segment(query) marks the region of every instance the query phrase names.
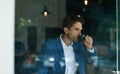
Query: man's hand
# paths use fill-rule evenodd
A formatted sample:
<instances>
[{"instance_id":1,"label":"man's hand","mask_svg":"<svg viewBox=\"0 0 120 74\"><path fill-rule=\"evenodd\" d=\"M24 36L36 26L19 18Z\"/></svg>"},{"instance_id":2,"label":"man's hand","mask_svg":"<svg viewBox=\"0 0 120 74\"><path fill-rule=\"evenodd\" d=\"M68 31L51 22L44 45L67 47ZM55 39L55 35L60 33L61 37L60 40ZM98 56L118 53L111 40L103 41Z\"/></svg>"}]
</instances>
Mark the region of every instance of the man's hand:
<instances>
[{"instance_id":1,"label":"man's hand","mask_svg":"<svg viewBox=\"0 0 120 74\"><path fill-rule=\"evenodd\" d=\"M91 36L87 35L86 34L84 44L87 48L91 50L93 46L93 38Z\"/></svg>"}]
</instances>

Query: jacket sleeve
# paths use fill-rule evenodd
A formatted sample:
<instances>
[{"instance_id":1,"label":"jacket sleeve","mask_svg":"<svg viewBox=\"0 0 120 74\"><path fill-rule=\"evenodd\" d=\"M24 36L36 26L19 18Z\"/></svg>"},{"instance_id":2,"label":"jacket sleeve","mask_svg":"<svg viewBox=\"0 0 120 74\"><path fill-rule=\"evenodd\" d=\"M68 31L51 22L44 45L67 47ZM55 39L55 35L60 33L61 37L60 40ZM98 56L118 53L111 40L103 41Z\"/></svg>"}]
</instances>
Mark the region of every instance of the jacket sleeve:
<instances>
[{"instance_id":1,"label":"jacket sleeve","mask_svg":"<svg viewBox=\"0 0 120 74\"><path fill-rule=\"evenodd\" d=\"M84 45L80 42L76 42L75 44L77 48L80 52L81 53L85 56L97 56L97 52L95 46L94 48L94 45L92 49L95 51L92 52L88 51L88 49L84 46L86 45Z\"/></svg>"},{"instance_id":2,"label":"jacket sleeve","mask_svg":"<svg viewBox=\"0 0 120 74\"><path fill-rule=\"evenodd\" d=\"M93 46L93 48L94 52L92 52L88 51L88 50L83 44L79 42L77 45L78 45L80 51L83 55L87 63L92 64L95 66L98 66L99 64L99 58L97 50L95 46Z\"/></svg>"},{"instance_id":3,"label":"jacket sleeve","mask_svg":"<svg viewBox=\"0 0 120 74\"><path fill-rule=\"evenodd\" d=\"M38 64L39 67L38 72L37 74L49 74L47 73L52 74L53 74L53 66L54 68L53 59L55 58L53 58L55 54L54 51L55 47L54 49L55 45L54 47L54 41L46 41L48 42L44 43L39 54L39 59L40 59L37 64Z\"/></svg>"},{"instance_id":4,"label":"jacket sleeve","mask_svg":"<svg viewBox=\"0 0 120 74\"><path fill-rule=\"evenodd\" d=\"M36 63L38 67L38 69L37 74L47 74L48 70L48 69L47 65L49 65L45 63L48 62L48 58L50 53L49 54L49 50L47 44L45 43L42 47L40 52L38 56L38 59L40 60L36 61Z\"/></svg>"}]
</instances>

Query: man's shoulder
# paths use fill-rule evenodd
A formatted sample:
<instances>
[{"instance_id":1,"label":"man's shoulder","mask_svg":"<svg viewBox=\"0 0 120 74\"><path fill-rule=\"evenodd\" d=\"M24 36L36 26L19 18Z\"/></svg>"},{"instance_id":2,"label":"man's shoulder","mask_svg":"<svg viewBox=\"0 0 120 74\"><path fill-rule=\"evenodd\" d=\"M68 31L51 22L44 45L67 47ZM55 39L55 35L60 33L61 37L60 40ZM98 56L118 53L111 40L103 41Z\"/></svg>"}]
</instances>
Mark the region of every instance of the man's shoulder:
<instances>
[{"instance_id":1,"label":"man's shoulder","mask_svg":"<svg viewBox=\"0 0 120 74\"><path fill-rule=\"evenodd\" d=\"M46 43L43 43L42 48L46 48L45 49L47 48L47 51L49 47L50 51L52 48L52 50L56 49L56 47L60 45L60 39L58 38L54 38L56 39L51 39L44 42Z\"/></svg>"}]
</instances>

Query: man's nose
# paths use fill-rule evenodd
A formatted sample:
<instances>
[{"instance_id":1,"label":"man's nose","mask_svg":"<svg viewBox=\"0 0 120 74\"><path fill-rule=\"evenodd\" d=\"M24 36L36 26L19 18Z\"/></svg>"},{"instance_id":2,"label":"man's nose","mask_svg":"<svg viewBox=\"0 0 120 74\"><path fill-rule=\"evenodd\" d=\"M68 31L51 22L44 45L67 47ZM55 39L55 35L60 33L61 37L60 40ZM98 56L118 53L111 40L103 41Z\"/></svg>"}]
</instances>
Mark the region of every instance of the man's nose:
<instances>
[{"instance_id":1,"label":"man's nose","mask_svg":"<svg viewBox=\"0 0 120 74\"><path fill-rule=\"evenodd\" d=\"M81 31L77 34L80 36L82 34Z\"/></svg>"}]
</instances>

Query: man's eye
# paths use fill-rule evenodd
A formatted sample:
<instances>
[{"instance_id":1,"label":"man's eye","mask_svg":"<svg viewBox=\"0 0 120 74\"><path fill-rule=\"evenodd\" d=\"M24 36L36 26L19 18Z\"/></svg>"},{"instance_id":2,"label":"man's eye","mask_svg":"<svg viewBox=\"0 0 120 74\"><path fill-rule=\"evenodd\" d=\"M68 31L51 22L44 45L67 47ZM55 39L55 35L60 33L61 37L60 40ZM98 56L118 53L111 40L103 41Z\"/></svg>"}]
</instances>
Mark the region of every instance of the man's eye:
<instances>
[{"instance_id":1,"label":"man's eye","mask_svg":"<svg viewBox=\"0 0 120 74\"><path fill-rule=\"evenodd\" d=\"M80 30L77 28L75 28L75 30Z\"/></svg>"}]
</instances>

